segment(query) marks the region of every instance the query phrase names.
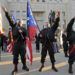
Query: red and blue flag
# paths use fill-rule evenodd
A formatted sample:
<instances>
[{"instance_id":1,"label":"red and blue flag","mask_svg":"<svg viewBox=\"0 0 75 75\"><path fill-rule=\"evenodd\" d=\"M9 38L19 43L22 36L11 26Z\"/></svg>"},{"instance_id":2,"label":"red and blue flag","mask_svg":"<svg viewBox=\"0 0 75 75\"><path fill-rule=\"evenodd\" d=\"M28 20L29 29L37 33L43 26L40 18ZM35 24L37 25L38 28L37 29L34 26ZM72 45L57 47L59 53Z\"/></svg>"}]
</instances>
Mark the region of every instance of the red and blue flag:
<instances>
[{"instance_id":1,"label":"red and blue flag","mask_svg":"<svg viewBox=\"0 0 75 75\"><path fill-rule=\"evenodd\" d=\"M34 40L35 36L37 32L37 27L38 29L37 24L32 12L29 0L27 2L27 25L29 36L29 37L31 41Z\"/></svg>"}]
</instances>

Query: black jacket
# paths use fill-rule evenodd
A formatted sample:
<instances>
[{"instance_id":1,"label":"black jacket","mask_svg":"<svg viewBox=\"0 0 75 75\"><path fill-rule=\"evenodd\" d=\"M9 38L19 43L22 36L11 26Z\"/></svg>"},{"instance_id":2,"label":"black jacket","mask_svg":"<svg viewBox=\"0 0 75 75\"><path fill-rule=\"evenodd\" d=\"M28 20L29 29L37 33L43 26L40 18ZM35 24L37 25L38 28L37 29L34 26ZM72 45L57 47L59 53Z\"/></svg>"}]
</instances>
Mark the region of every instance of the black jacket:
<instances>
[{"instance_id":1,"label":"black jacket","mask_svg":"<svg viewBox=\"0 0 75 75\"><path fill-rule=\"evenodd\" d=\"M46 43L50 42L48 41L53 42L55 39L55 32L57 29L59 25L60 18L58 18L60 17L56 18L56 20L52 27L50 28L46 28L40 31L39 35L38 36L38 40L39 38L42 43L48 42ZM41 37L39 36L42 35Z\"/></svg>"},{"instance_id":2,"label":"black jacket","mask_svg":"<svg viewBox=\"0 0 75 75\"><path fill-rule=\"evenodd\" d=\"M12 30L13 40L19 43L20 41L20 43L24 43L25 39L25 38L28 34L27 35L27 30L23 27L19 27L16 22L15 25L12 19L8 13L9 12L5 12L6 18L8 19L9 23L9 24L12 28ZM22 33L19 32L19 29L22 30ZM22 34L22 35L21 36L21 34ZM23 37L22 38L22 36L23 36Z\"/></svg>"},{"instance_id":3,"label":"black jacket","mask_svg":"<svg viewBox=\"0 0 75 75\"><path fill-rule=\"evenodd\" d=\"M72 27L74 23L74 18L72 19L71 20L67 26L67 39L71 45L72 42L73 43L75 43L75 31L72 30Z\"/></svg>"}]
</instances>

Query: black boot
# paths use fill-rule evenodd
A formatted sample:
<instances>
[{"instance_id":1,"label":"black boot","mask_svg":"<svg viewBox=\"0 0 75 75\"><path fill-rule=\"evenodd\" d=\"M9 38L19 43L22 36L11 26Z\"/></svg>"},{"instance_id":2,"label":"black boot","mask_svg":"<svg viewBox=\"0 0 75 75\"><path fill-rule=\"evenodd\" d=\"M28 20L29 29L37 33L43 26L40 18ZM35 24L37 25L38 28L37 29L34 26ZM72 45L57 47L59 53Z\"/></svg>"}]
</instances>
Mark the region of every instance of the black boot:
<instances>
[{"instance_id":1,"label":"black boot","mask_svg":"<svg viewBox=\"0 0 75 75\"><path fill-rule=\"evenodd\" d=\"M72 68L72 64L69 64L69 73L72 74L73 73Z\"/></svg>"},{"instance_id":2,"label":"black boot","mask_svg":"<svg viewBox=\"0 0 75 75\"><path fill-rule=\"evenodd\" d=\"M39 72L41 72L44 66L44 64L42 64L39 70Z\"/></svg>"},{"instance_id":3,"label":"black boot","mask_svg":"<svg viewBox=\"0 0 75 75\"><path fill-rule=\"evenodd\" d=\"M56 68L54 62L52 65L52 69L56 72L58 72L58 70Z\"/></svg>"},{"instance_id":4,"label":"black boot","mask_svg":"<svg viewBox=\"0 0 75 75\"><path fill-rule=\"evenodd\" d=\"M29 68L25 65L23 65L22 69L28 71L29 71Z\"/></svg>"},{"instance_id":5,"label":"black boot","mask_svg":"<svg viewBox=\"0 0 75 75\"><path fill-rule=\"evenodd\" d=\"M14 70L12 71L12 75L16 75L14 74L18 72L17 65L14 65Z\"/></svg>"}]
</instances>

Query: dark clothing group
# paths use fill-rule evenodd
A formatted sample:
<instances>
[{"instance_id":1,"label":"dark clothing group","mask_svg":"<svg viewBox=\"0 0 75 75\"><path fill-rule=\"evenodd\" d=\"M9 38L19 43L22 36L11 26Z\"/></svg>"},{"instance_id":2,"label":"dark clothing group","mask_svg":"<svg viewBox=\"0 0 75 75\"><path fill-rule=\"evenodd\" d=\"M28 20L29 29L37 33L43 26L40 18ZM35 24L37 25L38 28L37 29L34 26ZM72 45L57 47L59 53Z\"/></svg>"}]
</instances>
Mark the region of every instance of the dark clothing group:
<instances>
[{"instance_id":1,"label":"dark clothing group","mask_svg":"<svg viewBox=\"0 0 75 75\"><path fill-rule=\"evenodd\" d=\"M22 69L27 70L25 71L29 71L29 70L26 65L26 61L25 57L26 53L25 43L26 45L25 41L27 36L28 36L27 31L25 28L19 25L17 24L19 23L14 23L7 11L5 11L6 18L7 18L9 22L9 26L10 25L12 29L13 43L14 43L13 50L13 60L14 68L13 72L17 72L18 68L17 70L18 60L19 55L20 53L22 63L23 65ZM40 32L36 38L36 42L37 46L36 44L37 48L35 49L39 50L39 45L40 41L42 45L41 58L41 64L42 64L39 70L40 72L44 66L45 59L47 54L47 50L48 51L52 65L52 69L57 72L58 71L55 66L55 62L54 51L54 46L53 42L55 42L55 33L59 25L59 20L60 22L59 14L58 16L55 20L53 24L52 24L50 28L46 28L40 31ZM67 35L66 37L63 33L62 38L63 36L63 42L64 52L67 53L68 48L69 50L69 62L68 60L69 64L69 73L73 73L72 70L72 65L75 60L75 27L74 29L75 25L75 18L73 18L68 25L66 31ZM21 32L18 31L21 30ZM69 43L69 48L68 46Z\"/></svg>"}]
</instances>

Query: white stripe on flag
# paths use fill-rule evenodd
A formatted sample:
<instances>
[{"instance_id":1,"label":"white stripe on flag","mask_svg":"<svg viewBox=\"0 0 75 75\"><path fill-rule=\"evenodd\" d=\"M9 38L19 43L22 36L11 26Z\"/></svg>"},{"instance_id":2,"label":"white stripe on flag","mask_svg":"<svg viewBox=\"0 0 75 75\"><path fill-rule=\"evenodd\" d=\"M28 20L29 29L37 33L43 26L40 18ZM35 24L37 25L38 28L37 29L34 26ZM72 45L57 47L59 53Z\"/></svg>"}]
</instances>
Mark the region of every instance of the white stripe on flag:
<instances>
[{"instance_id":1,"label":"white stripe on flag","mask_svg":"<svg viewBox=\"0 0 75 75\"><path fill-rule=\"evenodd\" d=\"M30 64L32 64L32 48L31 43L28 37L26 40L26 50L27 54L26 54Z\"/></svg>"},{"instance_id":2,"label":"white stripe on flag","mask_svg":"<svg viewBox=\"0 0 75 75\"><path fill-rule=\"evenodd\" d=\"M26 47L27 53L27 58L30 59L30 52L28 47L28 43Z\"/></svg>"}]
</instances>

